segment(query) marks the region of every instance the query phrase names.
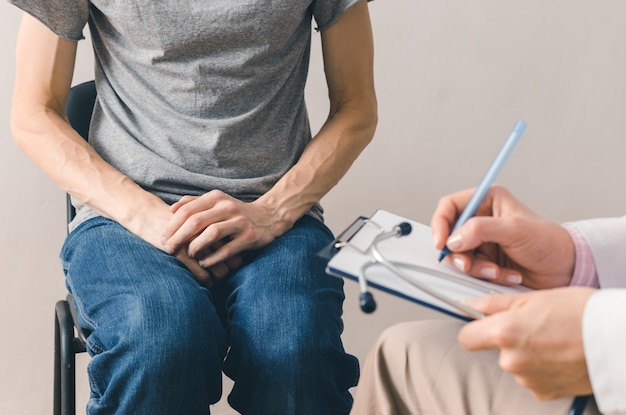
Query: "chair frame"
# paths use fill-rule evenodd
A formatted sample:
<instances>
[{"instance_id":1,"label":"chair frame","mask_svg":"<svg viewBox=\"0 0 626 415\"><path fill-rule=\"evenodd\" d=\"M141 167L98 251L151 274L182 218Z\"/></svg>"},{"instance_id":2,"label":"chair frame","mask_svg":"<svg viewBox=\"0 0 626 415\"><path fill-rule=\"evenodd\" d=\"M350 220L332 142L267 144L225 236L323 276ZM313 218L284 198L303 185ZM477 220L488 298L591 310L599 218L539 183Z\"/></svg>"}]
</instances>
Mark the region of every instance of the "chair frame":
<instances>
[{"instance_id":1,"label":"chair frame","mask_svg":"<svg viewBox=\"0 0 626 415\"><path fill-rule=\"evenodd\" d=\"M69 293L66 298L57 302L55 306L55 336L54 359L54 415L76 415L76 372L75 361L76 354L86 352L86 347L88 331L79 327L77 321L73 299ZM68 96L66 107L66 113L73 128L87 141L89 126L96 98L95 81L89 81L72 87ZM67 224L74 218L75 211L71 203L69 195L66 195Z\"/></svg>"},{"instance_id":2,"label":"chair frame","mask_svg":"<svg viewBox=\"0 0 626 415\"><path fill-rule=\"evenodd\" d=\"M55 332L54 385L54 415L72 415L76 413L76 404L75 357L77 353L86 352L86 333L80 329L76 329L76 323L75 310L71 296L68 294L67 299L56 302L55 311Z\"/></svg>"}]
</instances>

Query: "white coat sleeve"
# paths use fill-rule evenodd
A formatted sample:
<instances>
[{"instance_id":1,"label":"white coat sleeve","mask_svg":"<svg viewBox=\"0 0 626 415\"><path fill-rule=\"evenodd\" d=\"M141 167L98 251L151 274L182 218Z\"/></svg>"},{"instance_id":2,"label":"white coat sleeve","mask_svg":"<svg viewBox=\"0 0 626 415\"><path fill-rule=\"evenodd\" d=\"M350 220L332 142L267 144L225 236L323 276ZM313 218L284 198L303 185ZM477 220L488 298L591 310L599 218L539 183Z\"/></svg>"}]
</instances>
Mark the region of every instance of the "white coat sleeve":
<instances>
[{"instance_id":1,"label":"white coat sleeve","mask_svg":"<svg viewBox=\"0 0 626 415\"><path fill-rule=\"evenodd\" d=\"M588 243L591 250L601 289L592 296L586 306L583 317L583 338L585 354L590 378L596 401L601 412L606 415L626 414L626 217L618 218L595 219L574 223Z\"/></svg>"}]
</instances>

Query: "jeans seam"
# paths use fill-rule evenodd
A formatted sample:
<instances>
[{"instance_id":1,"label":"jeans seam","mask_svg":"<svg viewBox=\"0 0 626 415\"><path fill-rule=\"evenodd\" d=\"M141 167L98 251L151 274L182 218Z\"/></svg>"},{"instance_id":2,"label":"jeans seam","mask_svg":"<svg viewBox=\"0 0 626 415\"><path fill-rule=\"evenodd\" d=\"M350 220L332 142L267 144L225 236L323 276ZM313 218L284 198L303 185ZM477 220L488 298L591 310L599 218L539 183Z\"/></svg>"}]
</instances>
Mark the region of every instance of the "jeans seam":
<instances>
[{"instance_id":1,"label":"jeans seam","mask_svg":"<svg viewBox=\"0 0 626 415\"><path fill-rule=\"evenodd\" d=\"M82 305L78 299L74 296L72 296L73 300L75 303L77 312L80 317L87 325L87 329L92 330L96 329L98 324L90 318L84 313ZM73 284L72 283L71 278L66 278L66 280L70 290L70 294L74 292ZM68 266L67 271L67 275L69 276L70 271Z\"/></svg>"}]
</instances>

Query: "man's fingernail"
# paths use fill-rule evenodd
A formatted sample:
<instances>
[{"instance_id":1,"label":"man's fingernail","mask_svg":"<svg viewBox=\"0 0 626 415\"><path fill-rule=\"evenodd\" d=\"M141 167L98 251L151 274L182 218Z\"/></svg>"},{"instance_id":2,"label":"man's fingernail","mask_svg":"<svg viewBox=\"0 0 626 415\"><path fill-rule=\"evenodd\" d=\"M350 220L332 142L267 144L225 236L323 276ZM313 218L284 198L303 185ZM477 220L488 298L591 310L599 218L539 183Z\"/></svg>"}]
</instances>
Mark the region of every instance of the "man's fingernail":
<instances>
[{"instance_id":1,"label":"man's fingernail","mask_svg":"<svg viewBox=\"0 0 626 415\"><path fill-rule=\"evenodd\" d=\"M460 248L462 244L462 239L460 234L456 233L451 236L447 239L446 246L451 250L456 250Z\"/></svg>"}]
</instances>

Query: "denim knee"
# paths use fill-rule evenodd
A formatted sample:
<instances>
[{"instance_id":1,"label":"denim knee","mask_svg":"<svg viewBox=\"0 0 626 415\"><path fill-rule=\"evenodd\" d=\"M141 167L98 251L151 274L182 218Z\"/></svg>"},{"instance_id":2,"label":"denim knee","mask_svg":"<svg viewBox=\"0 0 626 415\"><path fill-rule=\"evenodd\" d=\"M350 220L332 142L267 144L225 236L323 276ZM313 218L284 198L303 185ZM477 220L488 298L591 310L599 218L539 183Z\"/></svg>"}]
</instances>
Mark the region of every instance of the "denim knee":
<instances>
[{"instance_id":1,"label":"denim knee","mask_svg":"<svg viewBox=\"0 0 626 415\"><path fill-rule=\"evenodd\" d=\"M323 225L311 218L306 218L289 232L261 251L254 262L240 270L225 284L229 289L226 304L230 328L231 348L225 363L225 373L236 381L228 400L234 408L245 414L345 414L349 412L351 399L348 389L356 384L358 376L358 360L344 352L340 336L342 328L343 281L325 274L324 263L313 254L332 239Z\"/></svg>"},{"instance_id":2,"label":"denim knee","mask_svg":"<svg viewBox=\"0 0 626 415\"><path fill-rule=\"evenodd\" d=\"M77 304L79 324L91 330L87 345L92 358L88 368L92 395L89 405L89 413L206 414L209 404L218 400L221 395L221 367L226 345L224 330L218 317L209 292L195 281L193 277L179 261L141 240L114 222L101 218L86 221L70 234L63 249L62 258L69 288Z\"/></svg>"},{"instance_id":3,"label":"denim knee","mask_svg":"<svg viewBox=\"0 0 626 415\"><path fill-rule=\"evenodd\" d=\"M144 298L127 298L117 303L127 307L124 320L113 326L100 325L87 340L93 358L88 368L93 398L90 407L100 407L113 403L116 413L156 413L169 414L173 413L206 414L208 405L217 401L221 396L221 366L224 353L224 334L218 322L210 324L210 314L205 293L199 292L193 295L168 301L154 292L147 292Z\"/></svg>"},{"instance_id":4,"label":"denim knee","mask_svg":"<svg viewBox=\"0 0 626 415\"><path fill-rule=\"evenodd\" d=\"M192 290L178 290L173 287L163 288L153 287L142 291L141 296L127 295L117 300L118 307L125 308L121 321L116 326L114 322L108 321L109 328L101 324L95 333L107 333L96 337L105 343L105 350L116 346L132 348L137 354L160 356L152 362L154 368L145 370L160 370L159 366L176 371L176 367L166 368L172 363L179 367L184 361L190 361L187 365L192 365L198 355L213 354L222 355L225 349L225 336L210 299L210 294L203 288Z\"/></svg>"}]
</instances>

